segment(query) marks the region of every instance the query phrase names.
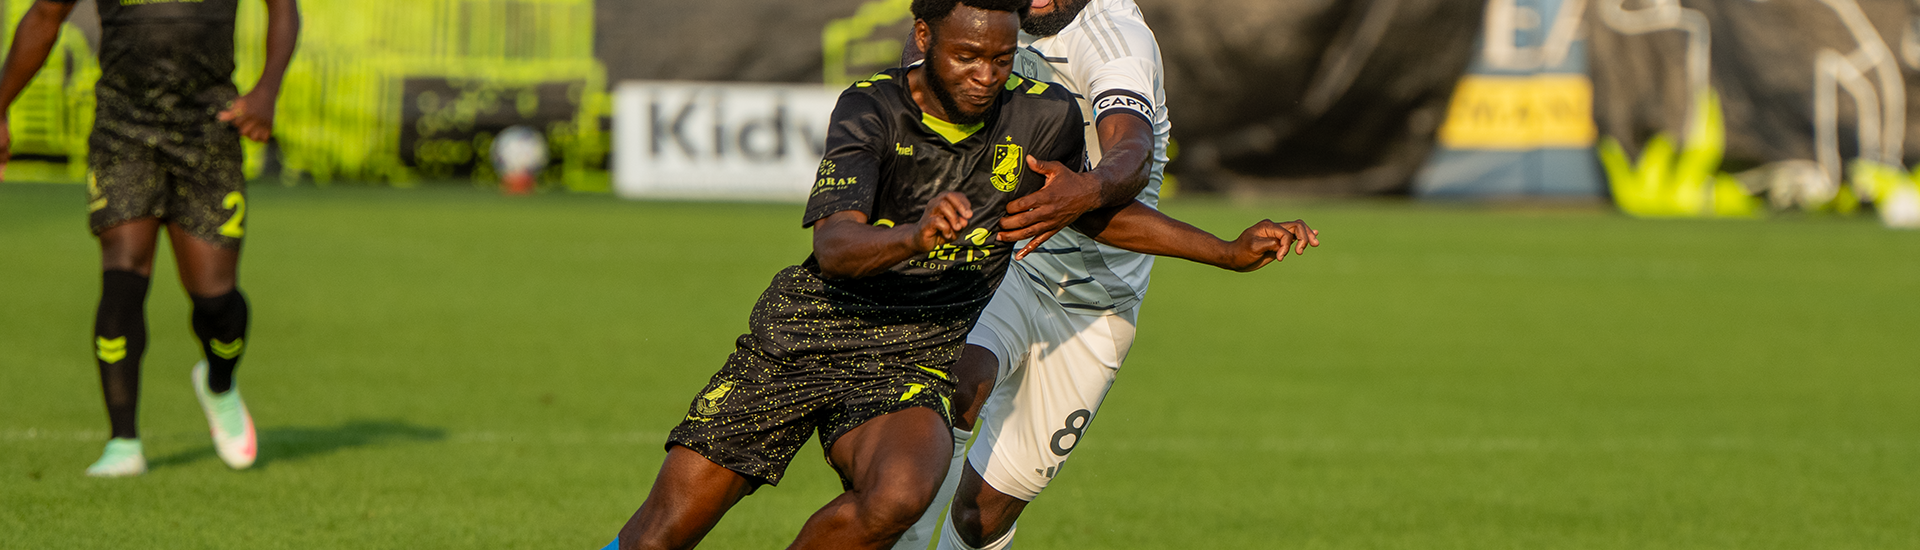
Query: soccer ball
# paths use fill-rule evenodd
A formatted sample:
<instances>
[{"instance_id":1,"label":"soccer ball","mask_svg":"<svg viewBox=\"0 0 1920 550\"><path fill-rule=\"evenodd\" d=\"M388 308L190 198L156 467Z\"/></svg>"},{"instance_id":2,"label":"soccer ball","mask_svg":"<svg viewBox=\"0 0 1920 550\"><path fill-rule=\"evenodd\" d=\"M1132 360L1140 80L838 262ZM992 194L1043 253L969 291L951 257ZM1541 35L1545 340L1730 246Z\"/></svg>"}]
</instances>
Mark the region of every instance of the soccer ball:
<instances>
[{"instance_id":1,"label":"soccer ball","mask_svg":"<svg viewBox=\"0 0 1920 550\"><path fill-rule=\"evenodd\" d=\"M516 125L505 129L494 138L492 156L495 167L502 179L503 189L510 194L526 194L532 191L536 173L548 163L547 145L540 132L529 127Z\"/></svg>"}]
</instances>

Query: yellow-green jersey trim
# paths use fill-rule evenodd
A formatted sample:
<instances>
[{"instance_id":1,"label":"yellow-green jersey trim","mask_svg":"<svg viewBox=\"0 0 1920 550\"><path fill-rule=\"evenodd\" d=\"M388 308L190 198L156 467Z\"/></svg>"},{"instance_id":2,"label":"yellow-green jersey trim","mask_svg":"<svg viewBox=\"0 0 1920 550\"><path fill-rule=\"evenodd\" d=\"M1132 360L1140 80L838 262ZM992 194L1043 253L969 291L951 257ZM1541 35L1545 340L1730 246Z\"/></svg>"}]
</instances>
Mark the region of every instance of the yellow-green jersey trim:
<instances>
[{"instance_id":1,"label":"yellow-green jersey trim","mask_svg":"<svg viewBox=\"0 0 1920 550\"><path fill-rule=\"evenodd\" d=\"M926 113L922 113L922 121L925 125L950 143L957 143L969 137L984 127L984 123L977 123L964 126L941 120Z\"/></svg>"}]
</instances>

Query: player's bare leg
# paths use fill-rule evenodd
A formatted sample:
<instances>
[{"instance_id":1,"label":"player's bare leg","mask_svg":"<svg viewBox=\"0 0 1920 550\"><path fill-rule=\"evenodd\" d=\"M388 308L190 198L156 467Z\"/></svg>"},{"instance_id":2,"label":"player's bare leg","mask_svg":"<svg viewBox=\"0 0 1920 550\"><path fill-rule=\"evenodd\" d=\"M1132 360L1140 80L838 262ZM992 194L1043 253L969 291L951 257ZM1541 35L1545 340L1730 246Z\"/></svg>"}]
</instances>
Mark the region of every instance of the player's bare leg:
<instances>
[{"instance_id":1,"label":"player's bare leg","mask_svg":"<svg viewBox=\"0 0 1920 550\"><path fill-rule=\"evenodd\" d=\"M670 449L647 499L623 527L618 536L619 550L661 550L693 548L711 531L725 513L752 490L752 482L744 476L710 461L696 452L679 445Z\"/></svg>"},{"instance_id":2,"label":"player's bare leg","mask_svg":"<svg viewBox=\"0 0 1920 550\"><path fill-rule=\"evenodd\" d=\"M829 459L854 486L810 517L790 549L879 549L893 544L928 507L945 475L949 458L949 428L938 412L918 406L877 417L860 425L835 441Z\"/></svg>"},{"instance_id":3,"label":"player's bare leg","mask_svg":"<svg viewBox=\"0 0 1920 550\"><path fill-rule=\"evenodd\" d=\"M157 233L161 223L157 218L140 218L112 227L101 233L99 237L102 250L102 270L113 270L130 271L142 276L150 276L157 245Z\"/></svg>"},{"instance_id":4,"label":"player's bare leg","mask_svg":"<svg viewBox=\"0 0 1920 550\"><path fill-rule=\"evenodd\" d=\"M1002 542L1012 530L1027 501L999 492L984 481L983 477L969 463L964 469L952 503L947 525L952 531L950 535L944 533L941 548L952 547L946 543L956 539L964 544L963 548L978 549L988 548L991 543Z\"/></svg>"},{"instance_id":5,"label":"player's bare leg","mask_svg":"<svg viewBox=\"0 0 1920 550\"><path fill-rule=\"evenodd\" d=\"M956 389L951 401L958 412L954 427L967 431L972 431L987 398L995 386L999 362L997 356L985 347L969 344L964 347L958 361L951 371L956 376Z\"/></svg>"},{"instance_id":6,"label":"player's bare leg","mask_svg":"<svg viewBox=\"0 0 1920 550\"><path fill-rule=\"evenodd\" d=\"M182 285L189 295L203 298L221 296L234 290L237 285L237 267L240 251L236 249L223 248L193 236L177 224L171 223L166 225L168 232L169 242L173 249Z\"/></svg>"},{"instance_id":7,"label":"player's bare leg","mask_svg":"<svg viewBox=\"0 0 1920 550\"><path fill-rule=\"evenodd\" d=\"M950 517L944 524L952 531L951 535L943 533L942 538L956 538L970 548L985 548L989 542L1002 540L1010 532L1027 502L994 490L972 466L966 463L963 452L956 450L960 456L950 468L948 484L953 486L951 493L953 497L944 514L928 513L937 523L940 517ZM957 384L954 400L956 408L963 411L955 422L971 431L985 402L996 384L998 358L992 351L980 346L969 344L964 348L960 359L954 368ZM955 448L963 448L967 442L957 440Z\"/></svg>"},{"instance_id":8,"label":"player's bare leg","mask_svg":"<svg viewBox=\"0 0 1920 550\"><path fill-rule=\"evenodd\" d=\"M938 530L947 511L948 501L955 492L965 463L965 452L973 436L973 428L988 396L995 386L998 372L998 357L985 347L969 344L964 347L959 360L951 371L956 379L956 390L950 401L957 414L952 432L953 444L947 473L937 493L936 498L894 546L894 550L924 550Z\"/></svg>"}]
</instances>

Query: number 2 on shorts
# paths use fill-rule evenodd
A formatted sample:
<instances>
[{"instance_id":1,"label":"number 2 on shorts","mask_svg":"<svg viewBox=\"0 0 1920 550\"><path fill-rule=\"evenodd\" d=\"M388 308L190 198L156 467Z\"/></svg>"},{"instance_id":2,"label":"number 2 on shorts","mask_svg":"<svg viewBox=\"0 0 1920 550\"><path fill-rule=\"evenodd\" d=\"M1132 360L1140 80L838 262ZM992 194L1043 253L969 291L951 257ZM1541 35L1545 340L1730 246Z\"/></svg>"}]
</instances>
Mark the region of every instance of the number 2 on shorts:
<instances>
[{"instance_id":1,"label":"number 2 on shorts","mask_svg":"<svg viewBox=\"0 0 1920 550\"><path fill-rule=\"evenodd\" d=\"M225 236L235 238L241 238L245 232L242 226L246 209L244 196L239 191L233 191L224 196L222 203L223 207L233 210L233 214L228 221L220 226L219 233Z\"/></svg>"}]
</instances>

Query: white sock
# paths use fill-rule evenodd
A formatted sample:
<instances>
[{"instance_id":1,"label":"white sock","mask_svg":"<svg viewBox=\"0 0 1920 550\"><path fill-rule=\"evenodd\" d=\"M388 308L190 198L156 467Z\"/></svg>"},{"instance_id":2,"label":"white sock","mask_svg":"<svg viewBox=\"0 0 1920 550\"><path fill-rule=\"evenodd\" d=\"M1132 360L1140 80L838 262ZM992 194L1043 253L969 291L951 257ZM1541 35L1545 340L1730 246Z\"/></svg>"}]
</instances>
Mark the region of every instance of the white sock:
<instances>
[{"instance_id":1,"label":"white sock","mask_svg":"<svg viewBox=\"0 0 1920 550\"><path fill-rule=\"evenodd\" d=\"M954 427L952 431L954 442L953 452L947 475L934 499L922 516L893 546L892 550L927 550L933 547L935 533L940 526L957 487L958 482L963 473L967 448L974 433Z\"/></svg>"},{"instance_id":2,"label":"white sock","mask_svg":"<svg viewBox=\"0 0 1920 550\"><path fill-rule=\"evenodd\" d=\"M943 523L944 527L937 550L1009 550L1014 536L1017 531L1017 520L1003 536L980 547L969 546L961 540L954 527L950 517Z\"/></svg>"}]
</instances>

